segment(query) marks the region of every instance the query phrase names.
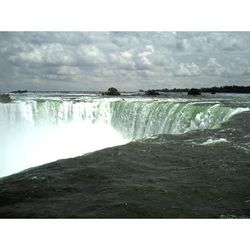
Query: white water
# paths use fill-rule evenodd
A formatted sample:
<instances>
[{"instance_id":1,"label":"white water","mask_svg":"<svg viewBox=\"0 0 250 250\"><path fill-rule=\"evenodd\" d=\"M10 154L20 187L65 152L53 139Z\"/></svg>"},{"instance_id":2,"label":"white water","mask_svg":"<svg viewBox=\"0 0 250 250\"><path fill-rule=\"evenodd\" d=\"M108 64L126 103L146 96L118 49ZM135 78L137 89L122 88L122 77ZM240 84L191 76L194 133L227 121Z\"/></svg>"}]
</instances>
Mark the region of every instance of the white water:
<instances>
[{"instance_id":1,"label":"white water","mask_svg":"<svg viewBox=\"0 0 250 250\"><path fill-rule=\"evenodd\" d=\"M217 139L209 139L206 141L198 145L210 145L213 144L211 145L218 143L228 143L228 141L224 138L221 138Z\"/></svg>"},{"instance_id":2,"label":"white water","mask_svg":"<svg viewBox=\"0 0 250 250\"><path fill-rule=\"evenodd\" d=\"M47 98L38 100L34 100L27 98L18 99L8 104L0 104L0 176L8 175L30 167L36 166L60 159L75 157L90 152L112 146L124 144L134 139L143 138L162 133L183 133L195 129L215 128L222 122L226 121L234 114L248 110L245 108L239 108L233 109L229 107L225 107L219 103L215 102L185 102L178 100L163 100L138 99L133 98L124 100L120 98L91 98L87 97L79 101L69 100L63 100L59 97L53 99Z\"/></svg>"},{"instance_id":3,"label":"white water","mask_svg":"<svg viewBox=\"0 0 250 250\"><path fill-rule=\"evenodd\" d=\"M40 165L60 159L75 157L90 152L117 145L125 144L129 141L123 138L110 124L110 115L105 108L106 103L101 107L96 108L96 103L75 103L65 102L61 105L56 106L51 102L45 102L38 107L37 101L29 101L27 102L19 102L11 104L0 104L0 137L1 141L0 148L0 176L5 176L22 170L31 167Z\"/></svg>"}]
</instances>

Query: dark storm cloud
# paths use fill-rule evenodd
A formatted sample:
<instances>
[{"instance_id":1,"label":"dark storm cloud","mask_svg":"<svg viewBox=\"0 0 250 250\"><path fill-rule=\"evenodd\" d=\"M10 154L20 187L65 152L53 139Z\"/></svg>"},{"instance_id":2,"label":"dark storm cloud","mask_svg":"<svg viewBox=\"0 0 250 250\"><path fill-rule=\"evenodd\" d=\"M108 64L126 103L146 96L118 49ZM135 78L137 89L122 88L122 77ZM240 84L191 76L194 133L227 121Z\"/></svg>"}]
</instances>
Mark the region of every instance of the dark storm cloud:
<instances>
[{"instance_id":1,"label":"dark storm cloud","mask_svg":"<svg viewBox=\"0 0 250 250\"><path fill-rule=\"evenodd\" d=\"M206 86L226 84L240 84L249 85L250 71L250 33L246 32L0 32L0 91L6 91L16 89L45 90L102 90L112 85L124 90L145 89L157 87L175 87Z\"/></svg>"}]
</instances>

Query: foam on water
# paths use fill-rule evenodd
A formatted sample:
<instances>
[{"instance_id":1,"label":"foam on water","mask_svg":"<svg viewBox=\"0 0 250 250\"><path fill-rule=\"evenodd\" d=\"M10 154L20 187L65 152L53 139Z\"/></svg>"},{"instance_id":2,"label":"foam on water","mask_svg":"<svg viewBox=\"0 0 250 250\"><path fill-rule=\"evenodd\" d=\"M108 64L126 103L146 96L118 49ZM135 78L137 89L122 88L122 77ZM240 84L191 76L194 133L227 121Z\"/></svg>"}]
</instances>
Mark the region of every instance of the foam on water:
<instances>
[{"instance_id":1,"label":"foam on water","mask_svg":"<svg viewBox=\"0 0 250 250\"><path fill-rule=\"evenodd\" d=\"M228 141L224 138L221 138L217 139L209 139L206 141L200 144L201 145L207 145L219 143L228 143Z\"/></svg>"}]
</instances>

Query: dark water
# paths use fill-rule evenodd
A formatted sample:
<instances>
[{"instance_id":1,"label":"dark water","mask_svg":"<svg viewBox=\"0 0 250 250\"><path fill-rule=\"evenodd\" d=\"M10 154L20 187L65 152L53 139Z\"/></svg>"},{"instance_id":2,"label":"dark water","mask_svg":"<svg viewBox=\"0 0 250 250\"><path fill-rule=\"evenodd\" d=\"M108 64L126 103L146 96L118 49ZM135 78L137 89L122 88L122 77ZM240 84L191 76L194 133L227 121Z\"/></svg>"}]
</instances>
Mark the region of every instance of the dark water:
<instances>
[{"instance_id":1,"label":"dark water","mask_svg":"<svg viewBox=\"0 0 250 250\"><path fill-rule=\"evenodd\" d=\"M138 139L125 145L108 148L74 158L56 161L42 166L28 169L16 174L4 177L0 181L0 217L23 218L250 218L250 111L234 114L227 122L220 118L220 125L209 128L202 127L205 122L213 120L215 125L218 118L228 114L227 106L234 109L249 107L248 97L242 97L236 99L223 99L223 106L214 113L206 119L201 116L211 111L201 103L195 106L195 117L192 109L182 106L179 110L171 108L172 114L180 117L180 112L187 112L179 119L165 120L176 126L164 126L170 132L151 136L158 124L156 120L160 120L163 108L161 103L155 107L155 112L148 110L149 114L142 118L142 108L146 114L147 105L137 107L137 118L125 128L124 122L130 113L134 116L132 104L120 102L114 111L113 126L124 129L127 136L133 136ZM194 122L197 117L204 122L191 129L184 131L188 126L184 124L189 119ZM147 128L141 125L138 121L148 122ZM177 124L180 133L169 133L175 131ZM148 136L140 136L148 133ZM163 128L159 126L158 131ZM146 129L151 126L151 130Z\"/></svg>"}]
</instances>

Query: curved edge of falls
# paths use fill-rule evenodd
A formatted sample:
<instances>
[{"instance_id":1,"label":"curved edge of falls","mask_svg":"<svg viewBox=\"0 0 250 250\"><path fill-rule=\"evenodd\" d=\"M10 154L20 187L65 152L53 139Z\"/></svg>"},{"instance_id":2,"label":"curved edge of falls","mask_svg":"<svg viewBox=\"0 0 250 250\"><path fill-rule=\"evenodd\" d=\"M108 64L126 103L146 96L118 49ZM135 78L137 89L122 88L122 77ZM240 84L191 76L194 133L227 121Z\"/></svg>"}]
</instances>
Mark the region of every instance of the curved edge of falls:
<instances>
[{"instance_id":1,"label":"curved edge of falls","mask_svg":"<svg viewBox=\"0 0 250 250\"><path fill-rule=\"evenodd\" d=\"M0 176L8 175L30 167L39 165L60 159L74 157L87 153L108 147L125 144L132 140L145 138L158 134L179 134L198 129L210 129L217 128L222 123L228 120L234 115L241 112L249 111L249 108L233 108L218 102L200 102L172 100L132 99L102 98L100 99L90 99L78 101L72 100L63 101L61 100L15 100L11 103L4 104L0 103L0 129L1 143L0 147L1 163Z\"/></svg>"}]
</instances>

